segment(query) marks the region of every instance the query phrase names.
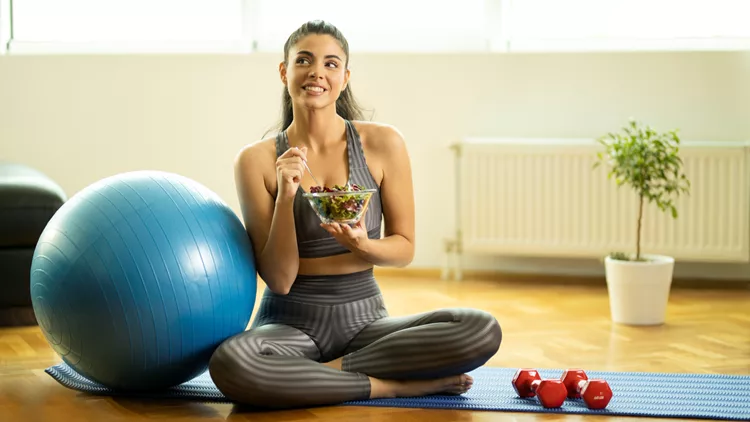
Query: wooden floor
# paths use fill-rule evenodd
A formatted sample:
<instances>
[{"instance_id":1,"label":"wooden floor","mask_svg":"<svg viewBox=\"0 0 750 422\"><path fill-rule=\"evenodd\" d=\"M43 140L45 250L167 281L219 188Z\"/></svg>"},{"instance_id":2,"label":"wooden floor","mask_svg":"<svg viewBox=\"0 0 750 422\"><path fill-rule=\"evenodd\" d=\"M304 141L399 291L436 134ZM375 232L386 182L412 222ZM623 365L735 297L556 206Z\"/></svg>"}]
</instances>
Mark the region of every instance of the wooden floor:
<instances>
[{"instance_id":1,"label":"wooden floor","mask_svg":"<svg viewBox=\"0 0 750 422\"><path fill-rule=\"evenodd\" d=\"M606 288L602 285L569 285L531 278L507 281L468 280L461 282L442 281L435 278L390 277L380 276L379 280L392 315L400 315L444 307L466 306L487 309L498 318L504 328L504 340L499 352L487 365L494 366L547 368L580 367L591 370L654 371L741 374L750 374L750 290L674 289L670 301L667 325L639 328L612 325L610 321ZM629 418L518 413L339 407L260 413L248 413L227 405L89 397L61 386L42 371L45 367L60 362L36 327L0 328L0 421L129 421L133 420L256 421L402 421L587 420L637 420Z\"/></svg>"}]
</instances>

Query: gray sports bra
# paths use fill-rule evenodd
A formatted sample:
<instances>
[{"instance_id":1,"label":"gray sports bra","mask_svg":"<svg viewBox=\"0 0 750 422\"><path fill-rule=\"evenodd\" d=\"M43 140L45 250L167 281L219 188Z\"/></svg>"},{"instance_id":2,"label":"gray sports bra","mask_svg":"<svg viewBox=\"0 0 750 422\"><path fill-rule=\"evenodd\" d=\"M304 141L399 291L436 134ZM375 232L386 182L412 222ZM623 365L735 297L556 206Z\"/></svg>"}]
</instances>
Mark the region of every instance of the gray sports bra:
<instances>
[{"instance_id":1,"label":"gray sports bra","mask_svg":"<svg viewBox=\"0 0 750 422\"><path fill-rule=\"evenodd\" d=\"M342 254L350 252L325 230L320 225L321 221L307 200L302 195L304 191L300 186L295 196L293 208L298 249L300 258L314 258ZM368 189L377 189L370 200L365 216L365 224L368 230L368 239L379 239L381 235L382 206L379 188L368 167L365 158L359 135L351 121L346 120L347 149L349 172L348 181ZM290 148L285 130L277 135L275 144L277 158Z\"/></svg>"}]
</instances>

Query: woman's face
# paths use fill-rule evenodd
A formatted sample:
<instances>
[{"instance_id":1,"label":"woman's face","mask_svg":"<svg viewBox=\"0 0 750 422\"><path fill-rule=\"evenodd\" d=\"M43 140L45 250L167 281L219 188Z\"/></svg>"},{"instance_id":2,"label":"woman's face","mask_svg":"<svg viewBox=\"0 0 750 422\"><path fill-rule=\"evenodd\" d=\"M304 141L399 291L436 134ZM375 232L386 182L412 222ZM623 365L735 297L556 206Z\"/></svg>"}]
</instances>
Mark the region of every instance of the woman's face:
<instances>
[{"instance_id":1,"label":"woman's face","mask_svg":"<svg viewBox=\"0 0 750 422\"><path fill-rule=\"evenodd\" d=\"M303 38L295 45L291 47L287 58L288 62L286 66L282 62L280 66L281 79L286 86L292 99L293 103L309 108L319 109L333 105L336 101L348 82L350 73L345 64L346 60L343 50L337 40L329 35L312 34Z\"/></svg>"}]
</instances>

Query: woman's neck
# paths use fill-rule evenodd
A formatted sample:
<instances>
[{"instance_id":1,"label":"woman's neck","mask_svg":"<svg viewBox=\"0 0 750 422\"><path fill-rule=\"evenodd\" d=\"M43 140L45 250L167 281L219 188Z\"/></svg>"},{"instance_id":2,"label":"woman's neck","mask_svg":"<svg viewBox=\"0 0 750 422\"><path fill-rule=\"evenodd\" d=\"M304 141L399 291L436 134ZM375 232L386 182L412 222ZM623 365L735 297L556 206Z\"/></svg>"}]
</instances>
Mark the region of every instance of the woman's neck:
<instances>
[{"instance_id":1,"label":"woman's neck","mask_svg":"<svg viewBox=\"0 0 750 422\"><path fill-rule=\"evenodd\" d=\"M287 134L290 139L294 139L296 144L300 146L305 146L312 151L317 151L324 148L333 143L339 142L345 130L345 126L344 119L339 116L335 111L335 107L313 110L310 109L294 110L294 118L287 130Z\"/></svg>"}]
</instances>

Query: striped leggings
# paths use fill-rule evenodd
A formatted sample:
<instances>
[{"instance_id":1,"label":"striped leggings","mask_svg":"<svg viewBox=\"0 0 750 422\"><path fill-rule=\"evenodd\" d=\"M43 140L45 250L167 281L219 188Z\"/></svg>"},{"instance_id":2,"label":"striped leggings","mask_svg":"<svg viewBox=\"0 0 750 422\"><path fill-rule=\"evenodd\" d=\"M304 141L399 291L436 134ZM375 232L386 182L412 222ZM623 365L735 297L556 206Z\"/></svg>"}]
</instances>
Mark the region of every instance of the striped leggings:
<instances>
[{"instance_id":1,"label":"striped leggings","mask_svg":"<svg viewBox=\"0 0 750 422\"><path fill-rule=\"evenodd\" d=\"M443 309L404 317L389 317L371 270L353 274L326 276L299 276L288 295L277 295L266 289L251 328L223 342L212 355L209 366L210 376L221 392L232 401L257 407L288 408L338 404L346 401L368 399L370 395L370 377L385 379L430 379L462 374L475 369L487 362L498 351L502 337L501 329L495 318L483 311L464 308ZM342 371L321 365L342 356Z\"/></svg>"}]
</instances>

